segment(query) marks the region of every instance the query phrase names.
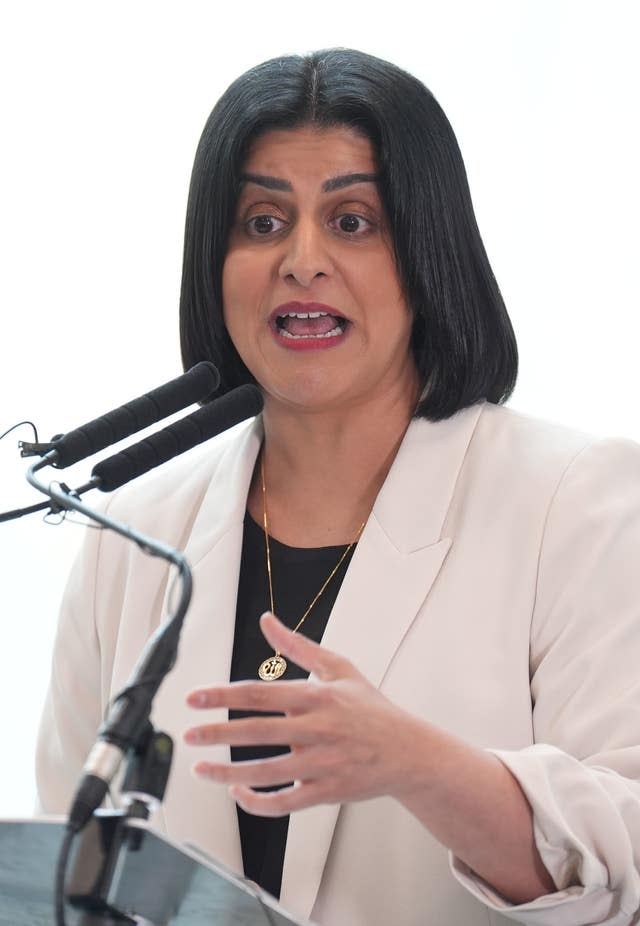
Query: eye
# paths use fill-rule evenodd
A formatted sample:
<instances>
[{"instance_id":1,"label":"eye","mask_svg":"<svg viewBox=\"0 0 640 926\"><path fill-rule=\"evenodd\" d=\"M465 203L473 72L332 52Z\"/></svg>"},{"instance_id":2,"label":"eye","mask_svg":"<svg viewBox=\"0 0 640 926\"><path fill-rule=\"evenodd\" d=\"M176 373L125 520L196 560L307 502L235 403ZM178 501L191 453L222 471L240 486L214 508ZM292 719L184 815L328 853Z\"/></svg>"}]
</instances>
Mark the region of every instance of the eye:
<instances>
[{"instance_id":1,"label":"eye","mask_svg":"<svg viewBox=\"0 0 640 926\"><path fill-rule=\"evenodd\" d=\"M265 214L254 216L245 223L248 233L254 236L265 236L281 229L286 224L283 220L271 215Z\"/></svg>"},{"instance_id":2,"label":"eye","mask_svg":"<svg viewBox=\"0 0 640 926\"><path fill-rule=\"evenodd\" d=\"M351 236L361 236L373 230L373 223L364 217L354 213L345 213L332 220L332 224L340 231Z\"/></svg>"}]
</instances>

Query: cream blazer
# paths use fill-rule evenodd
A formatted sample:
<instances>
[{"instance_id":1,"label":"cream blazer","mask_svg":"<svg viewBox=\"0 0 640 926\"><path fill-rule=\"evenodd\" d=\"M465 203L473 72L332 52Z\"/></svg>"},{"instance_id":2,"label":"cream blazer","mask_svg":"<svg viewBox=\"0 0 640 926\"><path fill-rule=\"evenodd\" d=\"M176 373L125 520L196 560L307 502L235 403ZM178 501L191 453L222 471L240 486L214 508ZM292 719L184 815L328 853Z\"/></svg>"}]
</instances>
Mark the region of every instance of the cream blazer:
<instances>
[{"instance_id":1,"label":"cream blazer","mask_svg":"<svg viewBox=\"0 0 640 926\"><path fill-rule=\"evenodd\" d=\"M640 894L640 447L629 441L601 441L488 404L480 404L439 423L412 421L365 527L326 628L323 645L347 657L391 700L475 745L494 751L518 779L534 810L536 843L558 891L521 906L512 906L444 850L412 815L388 797L340 806L320 806L291 815L280 902L295 914L329 926L482 926L513 921L540 926L637 923ZM194 596L182 637L178 662L155 700L154 723L175 737L176 755L165 803L155 823L176 840L195 843L236 871L242 870L235 806L224 787L194 779L189 766L207 753L181 744L181 733L195 721L184 694L195 686L225 682L229 676L246 498L262 435L260 418L234 429L177 463L114 494L108 513L185 551L194 571ZM63 604L53 663L53 674L40 732L37 763L40 800L45 812L64 812L109 698L125 684L144 643L166 614L168 592L166 567L117 536L93 530L72 573ZM227 758L227 747L210 747L210 757Z\"/></svg>"}]
</instances>

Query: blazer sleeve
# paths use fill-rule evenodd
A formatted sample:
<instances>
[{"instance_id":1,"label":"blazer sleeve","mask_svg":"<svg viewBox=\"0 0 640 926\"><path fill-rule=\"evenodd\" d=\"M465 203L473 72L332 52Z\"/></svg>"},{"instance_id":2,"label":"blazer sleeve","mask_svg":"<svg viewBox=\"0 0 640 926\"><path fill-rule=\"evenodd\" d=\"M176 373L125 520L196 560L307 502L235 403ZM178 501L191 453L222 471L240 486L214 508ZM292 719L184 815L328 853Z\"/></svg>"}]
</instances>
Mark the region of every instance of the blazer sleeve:
<instances>
[{"instance_id":1,"label":"blazer sleeve","mask_svg":"<svg viewBox=\"0 0 640 926\"><path fill-rule=\"evenodd\" d=\"M534 745L517 751L491 750L515 776L533 809L535 843L558 891L526 904L511 905L456 858L450 859L456 878L489 907L518 922L535 926L624 926L640 922L640 447L631 441L603 441L589 445L575 457L562 476L548 510L539 559L537 588L531 628L530 667Z\"/></svg>"},{"instance_id":2,"label":"blazer sleeve","mask_svg":"<svg viewBox=\"0 0 640 926\"><path fill-rule=\"evenodd\" d=\"M101 659L95 612L97 568L104 532L98 529L88 529L85 541L71 571L63 598L54 646L50 683L40 723L36 754L37 813L66 814L83 766L102 720Z\"/></svg>"}]
</instances>

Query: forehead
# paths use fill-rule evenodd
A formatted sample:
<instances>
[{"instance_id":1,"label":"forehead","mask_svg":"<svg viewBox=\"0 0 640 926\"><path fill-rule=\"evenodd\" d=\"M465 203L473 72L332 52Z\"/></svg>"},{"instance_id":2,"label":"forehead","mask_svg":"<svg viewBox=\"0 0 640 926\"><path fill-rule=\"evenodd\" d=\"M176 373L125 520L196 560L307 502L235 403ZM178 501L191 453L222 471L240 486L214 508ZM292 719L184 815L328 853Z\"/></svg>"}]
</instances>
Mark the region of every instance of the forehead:
<instances>
[{"instance_id":1,"label":"forehead","mask_svg":"<svg viewBox=\"0 0 640 926\"><path fill-rule=\"evenodd\" d=\"M243 168L245 172L267 174L285 179L300 176L326 179L337 175L351 173L373 173L378 165L373 144L367 137L346 126L323 128L306 126L293 129L283 129L271 130L258 137L251 146Z\"/></svg>"}]
</instances>

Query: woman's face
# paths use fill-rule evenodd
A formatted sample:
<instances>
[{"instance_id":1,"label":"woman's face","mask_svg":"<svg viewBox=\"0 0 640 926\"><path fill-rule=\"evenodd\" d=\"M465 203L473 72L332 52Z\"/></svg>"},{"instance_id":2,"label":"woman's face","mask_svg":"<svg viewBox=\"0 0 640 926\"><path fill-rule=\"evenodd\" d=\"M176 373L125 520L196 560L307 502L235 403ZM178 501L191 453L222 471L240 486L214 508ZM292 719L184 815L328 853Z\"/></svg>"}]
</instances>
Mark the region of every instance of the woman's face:
<instances>
[{"instance_id":1,"label":"woman's face","mask_svg":"<svg viewBox=\"0 0 640 926\"><path fill-rule=\"evenodd\" d=\"M328 409L375 401L378 397L408 402L411 409L418 396L418 374L409 348L412 318L404 299L376 179L376 159L371 141L346 127L323 129L305 127L291 130L272 130L256 140L246 161L236 215L223 270L223 299L225 325L242 359L266 393L266 399L305 409Z\"/></svg>"}]
</instances>

